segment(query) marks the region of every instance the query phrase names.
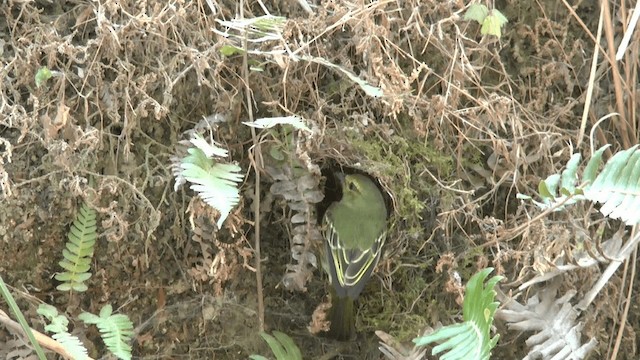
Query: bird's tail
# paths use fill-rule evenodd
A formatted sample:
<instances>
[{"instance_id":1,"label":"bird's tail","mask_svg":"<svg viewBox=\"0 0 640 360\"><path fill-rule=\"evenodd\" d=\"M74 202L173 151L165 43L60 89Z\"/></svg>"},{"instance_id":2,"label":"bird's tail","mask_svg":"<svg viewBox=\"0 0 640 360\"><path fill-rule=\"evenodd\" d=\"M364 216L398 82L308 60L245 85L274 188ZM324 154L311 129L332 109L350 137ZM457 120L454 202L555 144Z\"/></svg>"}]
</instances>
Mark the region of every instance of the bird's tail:
<instances>
[{"instance_id":1,"label":"bird's tail","mask_svg":"<svg viewBox=\"0 0 640 360\"><path fill-rule=\"evenodd\" d=\"M336 340L345 341L351 340L355 334L355 324L354 301L351 297L339 297L334 295L332 298L332 305L329 313L330 327L328 335Z\"/></svg>"}]
</instances>

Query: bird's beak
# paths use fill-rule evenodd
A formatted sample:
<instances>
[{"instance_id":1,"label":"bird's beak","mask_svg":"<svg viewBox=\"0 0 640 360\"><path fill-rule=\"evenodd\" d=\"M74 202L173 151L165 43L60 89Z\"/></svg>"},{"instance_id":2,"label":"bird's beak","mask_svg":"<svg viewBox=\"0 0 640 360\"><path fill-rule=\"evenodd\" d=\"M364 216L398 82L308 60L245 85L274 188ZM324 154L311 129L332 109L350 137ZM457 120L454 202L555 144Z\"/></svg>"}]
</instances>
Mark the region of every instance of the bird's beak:
<instances>
[{"instance_id":1,"label":"bird's beak","mask_svg":"<svg viewBox=\"0 0 640 360\"><path fill-rule=\"evenodd\" d=\"M334 173L335 178L337 179L341 187L343 187L345 182L345 174L340 172L335 172L337 173Z\"/></svg>"}]
</instances>

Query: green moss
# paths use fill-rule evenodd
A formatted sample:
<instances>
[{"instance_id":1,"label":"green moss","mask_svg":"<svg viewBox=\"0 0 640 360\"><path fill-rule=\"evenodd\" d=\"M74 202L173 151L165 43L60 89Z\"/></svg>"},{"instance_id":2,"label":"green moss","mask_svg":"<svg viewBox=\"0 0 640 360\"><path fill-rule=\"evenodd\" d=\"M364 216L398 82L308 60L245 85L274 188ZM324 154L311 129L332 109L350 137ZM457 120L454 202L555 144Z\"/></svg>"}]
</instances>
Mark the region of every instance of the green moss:
<instances>
[{"instance_id":1,"label":"green moss","mask_svg":"<svg viewBox=\"0 0 640 360\"><path fill-rule=\"evenodd\" d=\"M358 329L367 332L372 332L379 329L383 329L401 341L408 341L417 336L419 332L427 326L432 326L438 321L443 321L456 315L461 310L453 306L447 306L448 302L443 300L441 289L443 285L437 280L433 278L433 265L431 261L423 263L421 267L404 267L395 273L393 282L394 292L384 292L382 297L377 294L371 294L361 299L360 310L362 316L358 316Z\"/></svg>"},{"instance_id":2,"label":"green moss","mask_svg":"<svg viewBox=\"0 0 640 360\"><path fill-rule=\"evenodd\" d=\"M363 167L382 179L390 188L396 202L398 218L405 221L404 228L411 234L417 235L423 231L420 224L420 216L425 207L425 203L431 198L439 195L439 189L427 171L445 181L450 178L453 171L454 157L450 154L445 154L431 146L431 144L415 137L410 130L405 134L393 135L385 139L377 137L365 137L360 131L346 131L347 142L352 146L353 151L362 157Z\"/></svg>"},{"instance_id":3,"label":"green moss","mask_svg":"<svg viewBox=\"0 0 640 360\"><path fill-rule=\"evenodd\" d=\"M397 290L392 293L384 293L382 297L374 295L370 295L362 301L361 308L362 313L368 316L358 316L361 323L358 328L368 332L383 329L400 339L410 339L418 329L425 328L427 320L422 312L424 304L429 302L426 297L424 299L421 294L424 289L428 287L423 278L416 278L411 281L407 281L406 271L400 271L398 275L400 275L399 284L393 284ZM415 305L411 313L407 312L415 302Z\"/></svg>"}]
</instances>

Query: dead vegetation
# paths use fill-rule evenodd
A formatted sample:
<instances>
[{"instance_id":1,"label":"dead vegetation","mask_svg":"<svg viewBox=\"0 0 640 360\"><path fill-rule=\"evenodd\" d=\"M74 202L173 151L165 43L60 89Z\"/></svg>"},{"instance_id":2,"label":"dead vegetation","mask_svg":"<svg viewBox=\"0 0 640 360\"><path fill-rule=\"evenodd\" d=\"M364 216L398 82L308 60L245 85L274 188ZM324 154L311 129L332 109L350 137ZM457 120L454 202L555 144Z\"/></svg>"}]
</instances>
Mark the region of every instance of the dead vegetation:
<instances>
[{"instance_id":1,"label":"dead vegetation","mask_svg":"<svg viewBox=\"0 0 640 360\"><path fill-rule=\"evenodd\" d=\"M373 332L380 329L405 343L439 321L448 325L457 317L462 284L479 268L491 265L507 278L501 288L524 304L547 285L542 282L523 290L519 286L555 269L560 258L570 261L578 242L596 243L611 238L618 225L604 224L594 209L582 206L540 218L538 209L515 198L517 192L534 196L539 180L559 170L576 150L588 156L590 143L613 143L612 152L637 144L638 34L634 35L622 61L614 62L613 55L630 18L631 1L603 2L603 35L597 34L600 2L580 1L574 6L558 1L498 1L494 4L509 20L501 39L481 36L479 25L463 20L464 1L318 2L309 16L296 1L248 2L241 13L249 19L269 14L286 17L280 38L248 43L219 34L232 31L220 23L240 16L239 2L226 0L162 2L136 1L9 1L0 5L0 244L0 270L34 329L42 326L31 305L43 301L74 314L81 309L94 312L108 302L138 325L133 354L143 357L243 358L252 353L267 353L258 336L260 302L264 300L264 327L289 333L302 348L306 359L329 353L328 340L311 336L306 330L327 289L319 270L295 279L298 292L287 292L281 281L293 265L289 240L296 234L289 203L275 199L263 159L275 143L302 168L347 166L375 175L393 196L394 218L384 259L359 304L358 328L363 334L355 358L380 358ZM222 228L212 235L216 217L187 191L174 192L169 160L184 132L212 114L223 114L228 121L218 127L217 138L248 175L241 187L243 199ZM582 316L582 341L598 340L594 358L618 359L637 352L639 319L637 306L624 311L637 290L635 251ZM56 291L52 277L77 205L88 198L99 214L101 232L89 292L73 297ZM292 141L286 131L253 132L241 123L258 117L300 115L314 130L313 136ZM558 294L588 292L603 270L595 266L561 274L553 285ZM494 354L498 358L524 357L528 352L522 336L498 323L501 340ZM341 71L315 59L324 59L385 92L379 99L368 95ZM0 328L0 338L8 352L20 348L12 333ZM37 88L33 78L42 66L52 70L54 76ZM261 259L265 293L256 292L255 259ZM254 256L255 226L261 228L262 255ZM249 48L246 65L242 53L223 54L229 45ZM596 127L598 120L614 111L619 114ZM592 71L596 37L601 48ZM80 334L92 345L97 334ZM96 341L95 356L104 354Z\"/></svg>"}]
</instances>

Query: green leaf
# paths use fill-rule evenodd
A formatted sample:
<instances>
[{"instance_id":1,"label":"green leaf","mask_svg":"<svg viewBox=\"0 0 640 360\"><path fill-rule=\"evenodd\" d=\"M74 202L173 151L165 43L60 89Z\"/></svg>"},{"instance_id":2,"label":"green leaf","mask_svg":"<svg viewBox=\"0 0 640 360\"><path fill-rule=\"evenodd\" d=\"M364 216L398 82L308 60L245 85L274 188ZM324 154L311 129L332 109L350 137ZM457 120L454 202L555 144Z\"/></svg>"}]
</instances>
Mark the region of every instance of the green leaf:
<instances>
[{"instance_id":1,"label":"green leaf","mask_svg":"<svg viewBox=\"0 0 640 360\"><path fill-rule=\"evenodd\" d=\"M90 313L84 312L77 317L87 324L95 324L100 331L103 341L111 353L123 360L130 360L132 356L131 352L132 348L129 344L133 335L133 324L126 315L120 314L112 314L112 306L108 304L101 309L99 317Z\"/></svg>"},{"instance_id":2,"label":"green leaf","mask_svg":"<svg viewBox=\"0 0 640 360\"><path fill-rule=\"evenodd\" d=\"M487 16L488 16L489 12L488 8L484 5L475 3L470 5L466 13L465 12L464 20L475 20L481 25Z\"/></svg>"},{"instance_id":3,"label":"green leaf","mask_svg":"<svg viewBox=\"0 0 640 360\"><path fill-rule=\"evenodd\" d=\"M414 339L414 343L419 346L423 346L435 342L439 342L458 335L461 334L467 333L471 325L467 323L460 323L443 327L432 333L431 334Z\"/></svg>"},{"instance_id":4,"label":"green leaf","mask_svg":"<svg viewBox=\"0 0 640 360\"><path fill-rule=\"evenodd\" d=\"M62 345L68 353L72 356L74 360L81 360L88 359L88 352L79 338L67 332L60 332L52 335L53 340L54 339Z\"/></svg>"},{"instance_id":5,"label":"green leaf","mask_svg":"<svg viewBox=\"0 0 640 360\"><path fill-rule=\"evenodd\" d=\"M640 221L640 214L637 210L640 206L640 152L637 145L629 149L618 152L606 163L602 171L596 177L592 185L585 189L585 197L590 200L601 203L600 212L604 215L615 219L619 219L628 225L637 225Z\"/></svg>"},{"instance_id":6,"label":"green leaf","mask_svg":"<svg viewBox=\"0 0 640 360\"><path fill-rule=\"evenodd\" d=\"M44 359L46 360L46 356L44 352L36 339L30 326L27 322L25 318L8 288L0 274L0 293L6 302L11 312L17 319L23 332L26 334L39 359Z\"/></svg>"},{"instance_id":7,"label":"green leaf","mask_svg":"<svg viewBox=\"0 0 640 360\"><path fill-rule=\"evenodd\" d=\"M260 333L261 337L265 340L275 356L277 360L287 359L286 358L286 351L282 345L278 341L275 337L265 332L261 332L263 333Z\"/></svg>"},{"instance_id":8,"label":"green leaf","mask_svg":"<svg viewBox=\"0 0 640 360\"><path fill-rule=\"evenodd\" d=\"M597 188L609 188L615 185L621 172L629 159L638 147L638 145L636 145L631 148L617 153L607 162L602 172L598 175L590 189ZM601 195L597 197L592 197L589 199L604 203L608 198L609 194L600 192Z\"/></svg>"},{"instance_id":9,"label":"green leaf","mask_svg":"<svg viewBox=\"0 0 640 360\"><path fill-rule=\"evenodd\" d=\"M577 175L576 177L577 172L581 159L580 153L574 153L570 159L567 163L566 167L561 176L561 191L566 191L566 196L572 195L575 191L576 187Z\"/></svg>"},{"instance_id":10,"label":"green leaf","mask_svg":"<svg viewBox=\"0 0 640 360\"><path fill-rule=\"evenodd\" d=\"M253 24L258 30L266 32L281 32L286 22L286 17L274 16L263 16L255 18Z\"/></svg>"},{"instance_id":11,"label":"green leaf","mask_svg":"<svg viewBox=\"0 0 640 360\"><path fill-rule=\"evenodd\" d=\"M187 151L194 156L188 160L191 162L204 166L209 163L206 158L211 158L215 156L220 157L228 157L228 151L220 146L221 145L211 139L211 144L206 140L199 134L194 134L190 141L197 149L191 148ZM196 151L199 150L204 153L204 157L203 157Z\"/></svg>"},{"instance_id":12,"label":"green leaf","mask_svg":"<svg viewBox=\"0 0 640 360\"><path fill-rule=\"evenodd\" d=\"M603 146L595 152L589 161L583 173L582 182L588 182L587 187L591 185L594 181L596 177L597 172L599 168L602 163L602 156L605 150L612 145L608 144Z\"/></svg>"},{"instance_id":13,"label":"green leaf","mask_svg":"<svg viewBox=\"0 0 640 360\"><path fill-rule=\"evenodd\" d=\"M36 312L41 315L45 317L51 321L51 319L57 317L58 315L58 310L54 306L44 303L42 305L41 303L36 311Z\"/></svg>"},{"instance_id":14,"label":"green leaf","mask_svg":"<svg viewBox=\"0 0 640 360\"><path fill-rule=\"evenodd\" d=\"M417 346L423 346L435 342L441 342L441 344L434 347L432 351L432 356L447 351L441 358L449 360L477 359L488 360L492 350L497 343L500 335L490 338L491 327L498 304L495 300L495 285L504 278L496 275L483 284L486 278L494 269L488 268L480 271L471 278L467 284L463 305L463 313L464 323L450 325L442 328L429 335L414 339Z\"/></svg>"},{"instance_id":15,"label":"green leaf","mask_svg":"<svg viewBox=\"0 0 640 360\"><path fill-rule=\"evenodd\" d=\"M61 291L72 291L84 292L89 288L83 283L88 280L92 275L89 271L94 251L95 242L97 237L96 212L85 203L83 203L78 212L76 219L72 225L68 234L68 241L66 244L66 248L62 250L63 258L58 264L66 271L55 275L56 280L63 282L56 288Z\"/></svg>"},{"instance_id":16,"label":"green leaf","mask_svg":"<svg viewBox=\"0 0 640 360\"><path fill-rule=\"evenodd\" d=\"M46 67L43 67L39 68L35 76L35 83L37 88L40 88L39 87L53 76L53 73Z\"/></svg>"},{"instance_id":17,"label":"green leaf","mask_svg":"<svg viewBox=\"0 0 640 360\"><path fill-rule=\"evenodd\" d=\"M542 199L551 201L556 198L559 181L560 183L561 175L559 174L554 174L549 176L545 180L540 182L538 188L539 193Z\"/></svg>"},{"instance_id":18,"label":"green leaf","mask_svg":"<svg viewBox=\"0 0 640 360\"><path fill-rule=\"evenodd\" d=\"M481 30L481 34L486 35L494 35L500 38L501 36L501 29L508 21L506 17L502 13L496 9L492 9L487 17L483 20Z\"/></svg>"},{"instance_id":19,"label":"green leaf","mask_svg":"<svg viewBox=\"0 0 640 360\"><path fill-rule=\"evenodd\" d=\"M67 331L69 322L67 318L63 315L58 314L58 312L56 308L48 304L40 304L37 310L37 313L45 317L51 324L45 325L45 330L49 332L58 333Z\"/></svg>"},{"instance_id":20,"label":"green leaf","mask_svg":"<svg viewBox=\"0 0 640 360\"><path fill-rule=\"evenodd\" d=\"M273 333L278 341L281 343L287 352L287 356L286 360L302 360L302 355L300 350L292 339L286 334L278 331L274 331Z\"/></svg>"},{"instance_id":21,"label":"green leaf","mask_svg":"<svg viewBox=\"0 0 640 360\"><path fill-rule=\"evenodd\" d=\"M191 183L190 188L195 191L207 204L221 213L216 225L220 228L233 208L238 204L240 199L238 183L244 179L244 175L240 173L241 168L234 164L227 164L216 161L212 157L223 157L228 155L227 150L222 148L214 141L208 142L199 135L194 135L190 141L195 146L188 149L188 155L179 160L179 163L174 164L174 173L176 177L175 191L185 180Z\"/></svg>"},{"instance_id":22,"label":"green leaf","mask_svg":"<svg viewBox=\"0 0 640 360\"><path fill-rule=\"evenodd\" d=\"M87 350L76 336L74 336L68 333L68 319L63 315L59 314L56 308L47 304L41 304L37 310L37 313L45 317L49 320L50 324L45 325L45 331L53 333L52 338L59 342L65 349L68 353L72 355L75 360L83 360L88 358Z\"/></svg>"},{"instance_id":23,"label":"green leaf","mask_svg":"<svg viewBox=\"0 0 640 360\"><path fill-rule=\"evenodd\" d=\"M556 211L562 210L559 204L568 205L585 199L602 204L599 211L604 215L614 219L619 219L628 225L634 225L640 223L640 212L636 210L640 207L640 155L639 144L626 150L620 151L608 160L602 170L598 173L602 160L603 153L610 146L606 145L597 150L588 162L583 172L580 186L576 186L576 175L580 159L578 154L574 154L568 162L562 175L554 174L541 181L538 189L543 203L532 201L542 209L554 206ZM526 195L519 194L518 199L526 199ZM558 185L561 181L562 185L558 195Z\"/></svg>"},{"instance_id":24,"label":"green leaf","mask_svg":"<svg viewBox=\"0 0 640 360\"><path fill-rule=\"evenodd\" d=\"M229 45L223 45L220 49L220 53L224 56L228 57L239 54L243 54L244 50L241 48L235 46Z\"/></svg>"},{"instance_id":25,"label":"green leaf","mask_svg":"<svg viewBox=\"0 0 640 360\"><path fill-rule=\"evenodd\" d=\"M271 157L275 160L280 161L284 161L286 158L285 152L283 150L279 145L270 145L268 148L268 152Z\"/></svg>"},{"instance_id":26,"label":"green leaf","mask_svg":"<svg viewBox=\"0 0 640 360\"><path fill-rule=\"evenodd\" d=\"M264 332L260 332L260 336L266 341L276 358L276 360L302 360L301 352L297 346L294 342L289 336L282 332L274 331L274 336Z\"/></svg>"},{"instance_id":27,"label":"green leaf","mask_svg":"<svg viewBox=\"0 0 640 360\"><path fill-rule=\"evenodd\" d=\"M630 158L620 171L615 183L611 184L611 194L600 209L601 213L606 216L610 214L621 205L625 199L630 199L634 196L631 194L638 194L636 185L640 176L640 168L639 164L640 156L640 151L634 151Z\"/></svg>"}]
</instances>

